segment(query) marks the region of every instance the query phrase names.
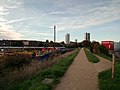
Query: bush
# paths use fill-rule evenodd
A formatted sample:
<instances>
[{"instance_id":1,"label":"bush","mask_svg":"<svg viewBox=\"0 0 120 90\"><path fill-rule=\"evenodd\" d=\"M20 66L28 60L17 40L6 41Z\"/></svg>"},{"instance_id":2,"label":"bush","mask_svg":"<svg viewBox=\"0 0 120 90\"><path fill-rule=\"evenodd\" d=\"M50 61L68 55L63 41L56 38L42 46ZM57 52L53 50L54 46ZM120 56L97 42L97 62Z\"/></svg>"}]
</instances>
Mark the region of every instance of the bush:
<instances>
[{"instance_id":1,"label":"bush","mask_svg":"<svg viewBox=\"0 0 120 90\"><path fill-rule=\"evenodd\" d=\"M108 54L108 50L105 46L101 45L100 44L97 48L97 53L99 53Z\"/></svg>"},{"instance_id":2,"label":"bush","mask_svg":"<svg viewBox=\"0 0 120 90\"><path fill-rule=\"evenodd\" d=\"M26 64L30 63L31 60L30 59L31 57L27 54L19 54L17 53L9 56L7 55L4 60L5 68L10 68L15 69L16 68L20 69L23 65L28 65Z\"/></svg>"}]
</instances>

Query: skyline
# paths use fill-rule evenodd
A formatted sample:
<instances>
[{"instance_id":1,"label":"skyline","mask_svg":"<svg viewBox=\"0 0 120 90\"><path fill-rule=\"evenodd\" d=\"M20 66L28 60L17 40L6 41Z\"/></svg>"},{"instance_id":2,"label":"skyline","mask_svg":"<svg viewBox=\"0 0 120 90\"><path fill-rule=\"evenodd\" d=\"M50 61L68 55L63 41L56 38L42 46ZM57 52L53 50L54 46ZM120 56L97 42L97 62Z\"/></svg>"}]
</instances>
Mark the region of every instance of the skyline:
<instances>
[{"instance_id":1,"label":"skyline","mask_svg":"<svg viewBox=\"0 0 120 90\"><path fill-rule=\"evenodd\" d=\"M56 25L57 36L56 41L58 42L63 41L65 40L65 36L68 32L71 36L70 40L74 42L76 38L77 39L79 43L80 41L84 40L84 35L86 32L90 33L91 40L101 41L105 40L120 41L120 35L119 37L120 29L120 0L50 0L52 1L44 0L35 0L31 1L27 0L0 0L0 39L17 39L22 40L20 39L27 40L33 40L46 41L46 39L50 40L54 40L53 30L54 32L54 25Z\"/></svg>"}]
</instances>

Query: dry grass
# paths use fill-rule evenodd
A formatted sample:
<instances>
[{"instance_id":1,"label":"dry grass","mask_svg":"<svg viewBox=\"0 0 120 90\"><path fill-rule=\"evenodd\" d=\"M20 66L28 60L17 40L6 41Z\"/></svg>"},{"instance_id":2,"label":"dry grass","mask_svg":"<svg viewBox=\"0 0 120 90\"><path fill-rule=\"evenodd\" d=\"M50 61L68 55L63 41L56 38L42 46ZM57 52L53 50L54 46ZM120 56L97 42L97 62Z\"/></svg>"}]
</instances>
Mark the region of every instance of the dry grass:
<instances>
[{"instance_id":1,"label":"dry grass","mask_svg":"<svg viewBox=\"0 0 120 90\"><path fill-rule=\"evenodd\" d=\"M42 62L42 61L33 60L27 65L23 65L22 68L19 69L15 68L15 69L11 71L5 72L4 72L3 76L1 73L0 78L0 89L2 89L9 86L10 84L16 81L21 81L32 77L36 75L38 75L36 74L42 70L42 69L50 67L56 63L57 61L62 59L66 57L70 54L74 52L73 51L69 52L68 52L62 55L55 55L53 60L53 55L51 59L50 57L49 59Z\"/></svg>"}]
</instances>

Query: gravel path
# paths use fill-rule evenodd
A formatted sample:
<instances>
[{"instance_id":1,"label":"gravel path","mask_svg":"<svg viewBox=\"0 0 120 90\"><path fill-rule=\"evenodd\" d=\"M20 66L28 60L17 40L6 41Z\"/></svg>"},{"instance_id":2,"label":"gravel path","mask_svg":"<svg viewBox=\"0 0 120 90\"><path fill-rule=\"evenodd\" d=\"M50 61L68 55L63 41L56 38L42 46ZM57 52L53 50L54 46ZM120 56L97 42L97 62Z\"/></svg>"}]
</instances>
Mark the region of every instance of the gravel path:
<instances>
[{"instance_id":1,"label":"gravel path","mask_svg":"<svg viewBox=\"0 0 120 90\"><path fill-rule=\"evenodd\" d=\"M98 87L98 82L97 73L95 69L95 68L92 63L88 62L87 58L86 57L83 49L81 49L81 50L78 54L74 60L72 64L66 72L62 79L61 78L61 83L59 84L58 85L56 89L57 90L99 90Z\"/></svg>"},{"instance_id":2,"label":"gravel path","mask_svg":"<svg viewBox=\"0 0 120 90\"><path fill-rule=\"evenodd\" d=\"M59 83L55 90L99 90L98 85L98 73L111 67L111 62L101 57L97 56L100 60L100 62L95 64L88 62L88 61L84 52L83 47L80 52L78 54L74 60L72 64L68 69L63 77L62 77L60 85Z\"/></svg>"},{"instance_id":3,"label":"gravel path","mask_svg":"<svg viewBox=\"0 0 120 90\"><path fill-rule=\"evenodd\" d=\"M111 68L111 66L112 62L108 60L97 55L94 55L100 59L100 62L92 64L94 65L97 72L101 72L110 68Z\"/></svg>"}]
</instances>

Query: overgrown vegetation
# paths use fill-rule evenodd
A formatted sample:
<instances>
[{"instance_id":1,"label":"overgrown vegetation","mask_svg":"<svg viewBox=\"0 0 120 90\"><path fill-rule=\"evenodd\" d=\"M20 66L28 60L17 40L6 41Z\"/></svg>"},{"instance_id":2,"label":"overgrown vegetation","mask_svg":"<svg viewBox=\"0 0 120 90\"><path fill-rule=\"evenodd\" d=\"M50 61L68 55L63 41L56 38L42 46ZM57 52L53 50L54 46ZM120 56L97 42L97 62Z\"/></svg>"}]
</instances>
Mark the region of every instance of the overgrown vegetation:
<instances>
[{"instance_id":1,"label":"overgrown vegetation","mask_svg":"<svg viewBox=\"0 0 120 90\"><path fill-rule=\"evenodd\" d=\"M31 53L29 52L19 52L7 54L4 54L4 55L0 57L0 89L1 90L1 89L4 90L4 88L8 87L12 82L20 81L30 78L35 75L41 70L45 68L51 67L51 66L57 62L57 58L58 60L60 59L67 56L68 55L74 51L70 51L72 52L68 52L62 55L60 54L61 55L57 54L51 54L48 59L45 59L41 61L42 60L35 59L35 60L31 58Z\"/></svg>"},{"instance_id":2,"label":"overgrown vegetation","mask_svg":"<svg viewBox=\"0 0 120 90\"><path fill-rule=\"evenodd\" d=\"M12 53L11 55L7 55L5 54L4 56L0 57L1 61L0 62L0 78L2 78L6 76L7 74L8 76L8 73L14 70L19 70L23 69L24 66L26 66L31 63L31 55L30 55L26 53Z\"/></svg>"},{"instance_id":3,"label":"overgrown vegetation","mask_svg":"<svg viewBox=\"0 0 120 90\"><path fill-rule=\"evenodd\" d=\"M115 67L115 77L113 80L111 77L111 72L112 74L111 69L104 71L100 73L99 74L99 86L100 90L120 90L120 62L116 62Z\"/></svg>"},{"instance_id":4,"label":"overgrown vegetation","mask_svg":"<svg viewBox=\"0 0 120 90\"><path fill-rule=\"evenodd\" d=\"M98 55L111 61L112 59L112 55L105 54L101 53L94 53Z\"/></svg>"},{"instance_id":5,"label":"overgrown vegetation","mask_svg":"<svg viewBox=\"0 0 120 90\"><path fill-rule=\"evenodd\" d=\"M112 58L112 55L108 54L109 52L109 50L104 46L99 44L101 43L94 41L93 41L90 43L89 41L85 41L87 42L87 47L86 47L86 43L83 43L84 47L85 47L89 49L90 51L91 52L105 58L109 60L113 59ZM88 43L89 43L89 44L88 45ZM85 45L84 46L84 44L85 44Z\"/></svg>"},{"instance_id":6,"label":"overgrown vegetation","mask_svg":"<svg viewBox=\"0 0 120 90\"><path fill-rule=\"evenodd\" d=\"M101 45L99 45L98 47L97 45L96 52L94 53L99 53L108 54L108 50L105 46Z\"/></svg>"},{"instance_id":7,"label":"overgrown vegetation","mask_svg":"<svg viewBox=\"0 0 120 90\"><path fill-rule=\"evenodd\" d=\"M109 51L106 47L102 45L98 45L96 48L94 53L100 56L109 60L112 60L112 55L108 54L109 52Z\"/></svg>"},{"instance_id":8,"label":"overgrown vegetation","mask_svg":"<svg viewBox=\"0 0 120 90\"><path fill-rule=\"evenodd\" d=\"M85 48L84 49L85 53L90 63L91 62L95 63L99 62L99 60L95 55Z\"/></svg>"},{"instance_id":9,"label":"overgrown vegetation","mask_svg":"<svg viewBox=\"0 0 120 90\"><path fill-rule=\"evenodd\" d=\"M13 85L12 83L10 87L9 87L5 89L12 90L29 90L27 89L32 90L50 90L55 87L56 84L60 82L60 77L62 77L70 64L71 64L75 56L77 55L78 51L78 50L76 51L65 58L61 60L60 60L53 66L49 68L45 69L40 72L35 76L30 79L25 80L20 82L14 82ZM45 78L49 78L53 79L52 83L48 84L46 84L42 82Z\"/></svg>"}]
</instances>

